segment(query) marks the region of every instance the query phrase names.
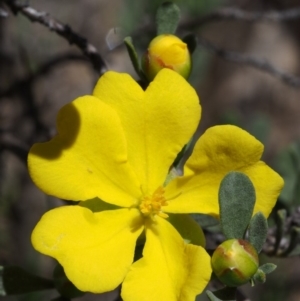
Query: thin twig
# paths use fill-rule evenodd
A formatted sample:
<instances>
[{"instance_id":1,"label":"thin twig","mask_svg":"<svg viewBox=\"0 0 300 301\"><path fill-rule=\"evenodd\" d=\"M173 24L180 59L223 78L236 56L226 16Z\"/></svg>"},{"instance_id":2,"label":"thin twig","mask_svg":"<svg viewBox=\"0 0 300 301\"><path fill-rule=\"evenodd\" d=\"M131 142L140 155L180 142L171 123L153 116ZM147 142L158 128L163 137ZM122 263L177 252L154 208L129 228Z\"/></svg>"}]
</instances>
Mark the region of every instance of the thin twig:
<instances>
[{"instance_id":1,"label":"thin twig","mask_svg":"<svg viewBox=\"0 0 300 301\"><path fill-rule=\"evenodd\" d=\"M89 43L86 38L82 37L77 33L72 30L71 27L58 21L51 17L47 12L39 11L29 6L21 4L15 0L3 0L4 2L15 14L20 13L27 17L27 18L33 22L37 22L43 25L53 31L67 40L71 44L75 45L82 50L85 55L89 58L95 70L101 75L107 70L106 64L98 52L95 46Z\"/></svg>"},{"instance_id":2,"label":"thin twig","mask_svg":"<svg viewBox=\"0 0 300 301\"><path fill-rule=\"evenodd\" d=\"M199 36L198 41L198 45L205 48L211 52L226 60L237 63L248 65L254 67L263 71L281 80L285 83L291 86L296 87L300 87L300 77L295 76L284 71L276 67L272 64L266 59L253 56L225 49L214 44Z\"/></svg>"},{"instance_id":3,"label":"thin twig","mask_svg":"<svg viewBox=\"0 0 300 301\"><path fill-rule=\"evenodd\" d=\"M181 23L180 27L183 29L190 29L201 26L207 23L212 22L217 22L227 20L235 20L251 22L258 21L271 22L290 21L300 19L300 7L280 11L258 12L253 12L247 11L234 7L228 7L226 8L218 9L205 16L201 18L194 19Z\"/></svg>"}]
</instances>

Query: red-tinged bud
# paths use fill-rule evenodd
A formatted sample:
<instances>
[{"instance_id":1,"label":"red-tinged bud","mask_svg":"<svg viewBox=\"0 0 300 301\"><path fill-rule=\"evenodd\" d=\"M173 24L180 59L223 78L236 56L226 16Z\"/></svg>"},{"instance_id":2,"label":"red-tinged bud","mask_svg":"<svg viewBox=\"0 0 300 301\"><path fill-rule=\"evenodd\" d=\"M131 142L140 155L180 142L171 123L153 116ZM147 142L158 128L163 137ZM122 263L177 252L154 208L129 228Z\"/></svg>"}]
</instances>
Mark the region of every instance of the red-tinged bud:
<instances>
[{"instance_id":1,"label":"red-tinged bud","mask_svg":"<svg viewBox=\"0 0 300 301\"><path fill-rule=\"evenodd\" d=\"M248 282L254 275L258 269L259 262L258 255L256 250L248 241L235 239L231 239L226 241L219 245L213 254L211 262L214 273L216 274L220 281L228 286L233 287L239 286Z\"/></svg>"},{"instance_id":2,"label":"red-tinged bud","mask_svg":"<svg viewBox=\"0 0 300 301\"><path fill-rule=\"evenodd\" d=\"M158 36L152 40L149 46L147 51L142 58L142 68L149 81L153 80L156 75L161 69L166 68L172 69L181 75L185 78L188 78L191 70L191 57L188 49L187 44L177 37L173 35L168 34L164 34Z\"/></svg>"}]
</instances>

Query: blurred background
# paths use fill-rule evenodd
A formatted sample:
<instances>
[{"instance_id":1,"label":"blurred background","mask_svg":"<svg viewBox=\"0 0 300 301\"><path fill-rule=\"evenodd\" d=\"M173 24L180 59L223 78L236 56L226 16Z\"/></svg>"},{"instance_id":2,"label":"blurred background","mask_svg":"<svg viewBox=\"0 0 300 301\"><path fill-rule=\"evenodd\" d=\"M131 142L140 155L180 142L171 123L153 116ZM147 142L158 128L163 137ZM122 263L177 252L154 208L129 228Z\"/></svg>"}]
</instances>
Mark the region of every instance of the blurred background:
<instances>
[{"instance_id":1,"label":"blurred background","mask_svg":"<svg viewBox=\"0 0 300 301\"><path fill-rule=\"evenodd\" d=\"M281 198L281 206L291 209L299 203L297 188L300 165L298 143L300 132L300 0L177 0L177 4L181 10L181 21L178 31L180 37L194 32L199 39L199 46L193 54L193 70L190 81L200 96L202 108L201 132L212 125L228 123L237 125L247 130L265 144L264 160L287 178L287 185ZM0 18L0 265L19 265L31 272L50 278L55 262L36 252L31 246L30 237L32 230L44 212L56 206L61 205L61 201L45 195L35 187L28 175L26 164L27 151L34 142L45 141L55 133L55 121L58 110L65 104L82 95L90 94L99 76L90 62L75 45L70 45L66 40L47 28L19 14L15 15L3 2L2 7L9 15ZM52 17L67 25L95 46L110 70L126 72L137 78L121 39L130 34L138 51L141 55L155 34L154 18L156 9L164 1L104 0L23 0L37 10L47 12ZM250 300L263 301L275 300L300 301L300 272L299 256L283 259L271 258L267 260L278 265L277 271L270 275L266 284L252 288L248 285L243 289ZM241 19L217 18L202 23L203 18L220 8L240 8L243 12L255 12L263 14L271 11L284 12L288 10L298 11L298 17L292 20L276 21L261 19L249 21ZM58 294L52 291L21 296L2 297L6 301L52 300ZM260 66L267 61L284 74L289 74L285 83L276 72L267 72L248 64L251 58L257 59ZM117 297L115 292L101 297L89 295L77 300L112 300ZM238 60L240 54L244 60ZM208 300L202 296L199 300Z\"/></svg>"}]
</instances>

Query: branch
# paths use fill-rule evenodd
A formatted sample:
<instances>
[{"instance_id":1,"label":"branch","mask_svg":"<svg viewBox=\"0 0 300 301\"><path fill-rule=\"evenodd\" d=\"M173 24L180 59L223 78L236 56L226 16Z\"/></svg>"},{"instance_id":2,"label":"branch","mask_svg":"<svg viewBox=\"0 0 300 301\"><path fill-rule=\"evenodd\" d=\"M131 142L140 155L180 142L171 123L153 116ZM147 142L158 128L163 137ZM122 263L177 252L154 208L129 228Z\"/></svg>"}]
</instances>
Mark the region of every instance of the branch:
<instances>
[{"instance_id":1,"label":"branch","mask_svg":"<svg viewBox=\"0 0 300 301\"><path fill-rule=\"evenodd\" d=\"M95 46L94 46L87 41L87 39L81 36L72 30L69 26L58 21L51 17L47 12L39 11L27 5L21 4L15 0L3 0L6 5L11 9L14 14L20 13L26 17L33 22L37 22L43 25L56 33L66 39L69 43L77 46L90 60L95 70L101 75L107 70L106 64L98 52Z\"/></svg>"},{"instance_id":2,"label":"branch","mask_svg":"<svg viewBox=\"0 0 300 301\"><path fill-rule=\"evenodd\" d=\"M243 54L229 50L227 50L213 44L205 39L200 37L198 40L198 45L205 48L211 52L226 60L237 63L248 65L254 67L263 71L281 80L285 83L296 88L300 87L300 78L286 72L276 67L267 60L267 59L256 57L249 55Z\"/></svg>"},{"instance_id":3,"label":"branch","mask_svg":"<svg viewBox=\"0 0 300 301\"><path fill-rule=\"evenodd\" d=\"M30 74L24 78L18 80L5 90L0 90L0 103L2 97L7 97L12 95L19 94L22 96L22 91L23 87L28 87L30 86L39 78L46 75L59 65L64 64L68 62L76 61L89 62L82 56L71 53L66 53L52 58L46 62L41 65L34 74Z\"/></svg>"},{"instance_id":4,"label":"branch","mask_svg":"<svg viewBox=\"0 0 300 301\"><path fill-rule=\"evenodd\" d=\"M24 104L26 109L26 113L32 120L34 122L36 133L43 134L43 136L50 137L49 129L44 125L40 117L39 110L36 105L34 99L32 88L35 81L41 77L46 75L50 72L56 67L67 62L76 60L86 62L88 61L81 55L75 55L71 53L69 54L67 53L53 58L41 65L36 72L14 82L11 86L4 90L0 90L0 101L6 97L10 97L14 95L18 95L22 100L22 104ZM0 135L1 133L1 127L0 129Z\"/></svg>"},{"instance_id":5,"label":"branch","mask_svg":"<svg viewBox=\"0 0 300 301\"><path fill-rule=\"evenodd\" d=\"M291 211L282 221L282 224L276 222L274 226L268 229L268 234L267 239L263 248L263 252L269 256L284 257L292 256L291 255L295 249L296 251L300 243L299 235L300 223L300 205ZM296 254L300 254L297 251ZM280 232L280 235L277 234ZM293 230L297 229L297 231Z\"/></svg>"},{"instance_id":6,"label":"branch","mask_svg":"<svg viewBox=\"0 0 300 301\"><path fill-rule=\"evenodd\" d=\"M8 14L4 9L0 7L0 17L3 17L4 18L8 16Z\"/></svg>"},{"instance_id":7,"label":"branch","mask_svg":"<svg viewBox=\"0 0 300 301\"><path fill-rule=\"evenodd\" d=\"M300 7L280 11L258 12L251 12L247 11L234 7L228 7L226 8L218 9L207 15L181 24L180 27L184 29L189 29L197 27L205 24L211 22L216 22L226 20L235 20L251 22L258 21L270 22L291 21L296 19L300 19Z\"/></svg>"},{"instance_id":8,"label":"branch","mask_svg":"<svg viewBox=\"0 0 300 301\"><path fill-rule=\"evenodd\" d=\"M0 153L3 151L8 151L12 153L16 156L23 162L26 164L27 160L28 150L29 152L29 147L26 146L22 144L22 143L11 136L12 137L0 137Z\"/></svg>"}]
</instances>

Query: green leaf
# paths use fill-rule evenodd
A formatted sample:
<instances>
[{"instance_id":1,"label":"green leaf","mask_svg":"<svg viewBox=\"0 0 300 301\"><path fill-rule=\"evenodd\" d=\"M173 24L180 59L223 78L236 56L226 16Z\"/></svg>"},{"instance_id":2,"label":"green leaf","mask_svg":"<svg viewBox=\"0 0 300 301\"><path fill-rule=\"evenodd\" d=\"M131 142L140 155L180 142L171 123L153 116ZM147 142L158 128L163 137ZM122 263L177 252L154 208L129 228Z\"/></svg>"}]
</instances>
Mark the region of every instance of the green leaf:
<instances>
[{"instance_id":1,"label":"green leaf","mask_svg":"<svg viewBox=\"0 0 300 301\"><path fill-rule=\"evenodd\" d=\"M212 227L219 226L219 220L214 217L204 214L191 214L191 215L196 222L197 222L199 226L203 228L207 228Z\"/></svg>"},{"instance_id":2,"label":"green leaf","mask_svg":"<svg viewBox=\"0 0 300 301\"><path fill-rule=\"evenodd\" d=\"M300 191L298 183L300 176L300 141L291 144L282 152L277 156L275 164L276 169L280 174L284 178L285 184L279 198L287 205L292 205L299 204L300 195Z\"/></svg>"},{"instance_id":3,"label":"green leaf","mask_svg":"<svg viewBox=\"0 0 300 301\"><path fill-rule=\"evenodd\" d=\"M74 298L79 297L85 294L85 293L77 289L74 285L67 277L65 274L63 267L59 264L57 264L54 270L53 276L54 280L55 286L58 291L62 296L64 298L70 299Z\"/></svg>"},{"instance_id":4,"label":"green leaf","mask_svg":"<svg viewBox=\"0 0 300 301\"><path fill-rule=\"evenodd\" d=\"M195 134L183 148L179 153L174 161L173 165L179 175L183 175L184 166L186 162L192 153L196 142L198 140L198 136L196 139Z\"/></svg>"},{"instance_id":5,"label":"green leaf","mask_svg":"<svg viewBox=\"0 0 300 301\"><path fill-rule=\"evenodd\" d=\"M254 280L254 282L265 283L266 279L266 274L268 274L274 271L277 267L275 264L270 263L266 263L259 267L257 271L253 277L252 280Z\"/></svg>"},{"instance_id":6,"label":"green leaf","mask_svg":"<svg viewBox=\"0 0 300 301\"><path fill-rule=\"evenodd\" d=\"M186 214L169 214L169 216L168 220L175 228L179 233L186 243L189 243L200 246L205 246L205 237L202 228L200 228L196 221L190 216Z\"/></svg>"},{"instance_id":7,"label":"green leaf","mask_svg":"<svg viewBox=\"0 0 300 301\"><path fill-rule=\"evenodd\" d=\"M50 289L54 289L54 284L52 280L46 279L29 273L23 269L19 267L15 266L0 266L0 295L4 296L7 295L11 295L22 294L44 290Z\"/></svg>"},{"instance_id":8,"label":"green leaf","mask_svg":"<svg viewBox=\"0 0 300 301\"><path fill-rule=\"evenodd\" d=\"M269 274L274 271L277 267L275 264L271 263L266 263L259 267L260 271L261 269L265 274Z\"/></svg>"},{"instance_id":9,"label":"green leaf","mask_svg":"<svg viewBox=\"0 0 300 301\"><path fill-rule=\"evenodd\" d=\"M236 301L236 288L230 287L226 287L222 289L214 292L207 290L206 293L208 297L211 301Z\"/></svg>"},{"instance_id":10,"label":"green leaf","mask_svg":"<svg viewBox=\"0 0 300 301\"><path fill-rule=\"evenodd\" d=\"M188 49L191 55L194 52L197 47L197 38L194 34L190 34L188 35L183 38L183 42L187 43Z\"/></svg>"},{"instance_id":11,"label":"green leaf","mask_svg":"<svg viewBox=\"0 0 300 301\"><path fill-rule=\"evenodd\" d=\"M143 80L145 80L145 77L143 73L142 72L137 53L135 48L133 44L132 38L129 36L124 39L124 42L129 55L131 61L136 72L141 78Z\"/></svg>"},{"instance_id":12,"label":"green leaf","mask_svg":"<svg viewBox=\"0 0 300 301\"><path fill-rule=\"evenodd\" d=\"M254 187L250 179L244 174L240 172L230 172L225 176L220 185L219 194L220 218L221 226L223 233L227 239L235 238L236 239L242 239L248 226L250 220L252 215L256 197Z\"/></svg>"},{"instance_id":13,"label":"green leaf","mask_svg":"<svg viewBox=\"0 0 300 301\"><path fill-rule=\"evenodd\" d=\"M261 283L265 283L266 279L266 275L263 270L259 269L258 269L254 276L252 278L252 285L253 287L255 282Z\"/></svg>"},{"instance_id":14,"label":"green leaf","mask_svg":"<svg viewBox=\"0 0 300 301\"><path fill-rule=\"evenodd\" d=\"M283 237L285 228L285 224L287 216L287 213L285 209L281 209L276 212L275 220L277 228L276 235L276 239L273 253L274 255L277 254L280 246L280 243Z\"/></svg>"},{"instance_id":15,"label":"green leaf","mask_svg":"<svg viewBox=\"0 0 300 301\"><path fill-rule=\"evenodd\" d=\"M157 35L166 34L174 34L176 31L180 17L180 11L177 5L172 2L164 2L158 9L156 16Z\"/></svg>"},{"instance_id":16,"label":"green leaf","mask_svg":"<svg viewBox=\"0 0 300 301\"><path fill-rule=\"evenodd\" d=\"M267 237L268 224L267 220L264 215L260 212L257 212L252 218L250 222L249 229L249 241L255 248L258 254L259 253L260 253L265 242Z\"/></svg>"},{"instance_id":17,"label":"green leaf","mask_svg":"<svg viewBox=\"0 0 300 301\"><path fill-rule=\"evenodd\" d=\"M300 231L300 227L294 226L291 228L290 235L290 240L288 248L282 253L281 252L281 256L288 256L293 253L299 243Z\"/></svg>"}]
</instances>

